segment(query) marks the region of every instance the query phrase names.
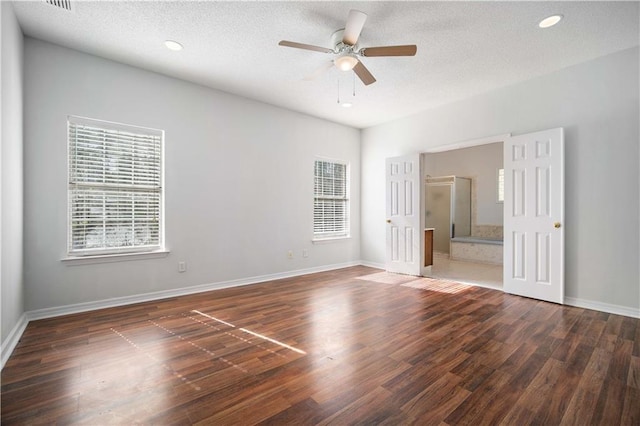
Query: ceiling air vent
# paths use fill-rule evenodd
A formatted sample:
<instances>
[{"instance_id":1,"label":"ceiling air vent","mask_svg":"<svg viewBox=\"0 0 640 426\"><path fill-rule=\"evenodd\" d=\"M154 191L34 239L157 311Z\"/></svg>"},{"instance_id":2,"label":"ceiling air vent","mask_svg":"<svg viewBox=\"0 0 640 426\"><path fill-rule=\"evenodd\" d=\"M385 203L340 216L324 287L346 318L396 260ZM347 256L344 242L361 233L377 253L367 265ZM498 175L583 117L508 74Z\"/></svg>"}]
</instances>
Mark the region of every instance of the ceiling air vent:
<instances>
[{"instance_id":1,"label":"ceiling air vent","mask_svg":"<svg viewBox=\"0 0 640 426\"><path fill-rule=\"evenodd\" d=\"M45 0L46 3L64 10L71 11L71 0Z\"/></svg>"}]
</instances>

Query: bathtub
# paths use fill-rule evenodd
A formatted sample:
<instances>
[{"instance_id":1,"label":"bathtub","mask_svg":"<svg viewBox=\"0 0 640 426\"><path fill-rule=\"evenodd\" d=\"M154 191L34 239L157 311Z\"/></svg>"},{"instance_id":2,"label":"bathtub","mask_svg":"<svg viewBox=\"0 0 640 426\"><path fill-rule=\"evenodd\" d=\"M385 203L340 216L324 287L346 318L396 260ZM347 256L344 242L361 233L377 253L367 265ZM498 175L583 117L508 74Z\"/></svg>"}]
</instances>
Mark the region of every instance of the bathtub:
<instances>
[{"instance_id":1,"label":"bathtub","mask_svg":"<svg viewBox=\"0 0 640 426\"><path fill-rule=\"evenodd\" d=\"M450 244L450 258L453 260L459 260L476 262L502 265L503 261L503 241L501 240L483 237L465 236L451 239Z\"/></svg>"}]
</instances>

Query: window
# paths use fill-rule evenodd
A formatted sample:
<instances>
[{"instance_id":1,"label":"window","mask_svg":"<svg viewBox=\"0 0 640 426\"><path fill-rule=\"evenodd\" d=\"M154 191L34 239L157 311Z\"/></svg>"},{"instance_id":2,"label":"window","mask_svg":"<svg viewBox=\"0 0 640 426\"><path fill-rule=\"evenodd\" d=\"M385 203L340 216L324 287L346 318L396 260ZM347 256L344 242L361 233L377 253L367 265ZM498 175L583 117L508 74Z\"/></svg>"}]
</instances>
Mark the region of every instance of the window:
<instances>
[{"instance_id":1,"label":"window","mask_svg":"<svg viewBox=\"0 0 640 426\"><path fill-rule=\"evenodd\" d=\"M163 131L70 116L68 120L68 161L69 173L68 196L68 253L75 256L150 251L161 249L163 245L162 206L163 200L162 175L163 157Z\"/></svg>"},{"instance_id":2,"label":"window","mask_svg":"<svg viewBox=\"0 0 640 426\"><path fill-rule=\"evenodd\" d=\"M322 160L316 160L314 170L314 233L314 240L344 237L349 236L349 213L348 190L348 164L341 162Z\"/></svg>"},{"instance_id":3,"label":"window","mask_svg":"<svg viewBox=\"0 0 640 426\"><path fill-rule=\"evenodd\" d=\"M502 168L497 170L497 202L499 203L503 203L504 201L504 169Z\"/></svg>"}]
</instances>

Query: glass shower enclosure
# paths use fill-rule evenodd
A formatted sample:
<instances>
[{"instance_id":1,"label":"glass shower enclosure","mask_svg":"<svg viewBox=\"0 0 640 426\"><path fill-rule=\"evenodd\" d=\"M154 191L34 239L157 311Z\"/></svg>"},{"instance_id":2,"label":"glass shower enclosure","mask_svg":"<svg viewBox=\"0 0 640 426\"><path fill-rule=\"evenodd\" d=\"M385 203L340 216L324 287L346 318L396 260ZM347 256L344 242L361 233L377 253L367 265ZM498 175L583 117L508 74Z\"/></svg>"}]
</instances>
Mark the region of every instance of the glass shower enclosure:
<instances>
[{"instance_id":1,"label":"glass shower enclosure","mask_svg":"<svg viewBox=\"0 0 640 426\"><path fill-rule=\"evenodd\" d=\"M450 238L471 235L471 189L472 179L463 177L451 176L432 177L427 176L425 187L425 228L434 228L433 249L435 253L450 255Z\"/></svg>"}]
</instances>

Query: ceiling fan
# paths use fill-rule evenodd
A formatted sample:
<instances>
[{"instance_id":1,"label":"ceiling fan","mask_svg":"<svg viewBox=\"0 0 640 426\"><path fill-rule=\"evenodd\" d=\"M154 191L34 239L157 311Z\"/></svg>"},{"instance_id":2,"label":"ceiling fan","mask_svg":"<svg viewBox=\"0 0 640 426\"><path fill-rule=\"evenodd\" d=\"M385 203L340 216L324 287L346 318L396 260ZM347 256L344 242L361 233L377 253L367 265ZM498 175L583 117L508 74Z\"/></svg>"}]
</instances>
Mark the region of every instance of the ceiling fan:
<instances>
[{"instance_id":1,"label":"ceiling fan","mask_svg":"<svg viewBox=\"0 0 640 426\"><path fill-rule=\"evenodd\" d=\"M366 86L377 81L358 57L400 56L415 56L417 49L416 45L385 46L360 48L357 43L367 17L366 13L356 10L350 10L345 28L334 32L331 38L332 48L328 48L284 40L280 41L278 45L289 47L314 51L335 55L338 56L305 78L309 80L314 79L325 72L334 65L339 69L343 71L353 70Z\"/></svg>"}]
</instances>

